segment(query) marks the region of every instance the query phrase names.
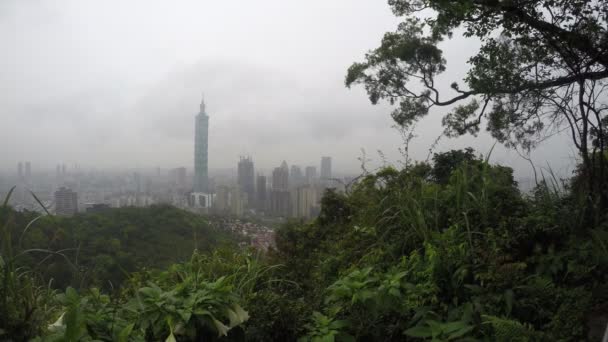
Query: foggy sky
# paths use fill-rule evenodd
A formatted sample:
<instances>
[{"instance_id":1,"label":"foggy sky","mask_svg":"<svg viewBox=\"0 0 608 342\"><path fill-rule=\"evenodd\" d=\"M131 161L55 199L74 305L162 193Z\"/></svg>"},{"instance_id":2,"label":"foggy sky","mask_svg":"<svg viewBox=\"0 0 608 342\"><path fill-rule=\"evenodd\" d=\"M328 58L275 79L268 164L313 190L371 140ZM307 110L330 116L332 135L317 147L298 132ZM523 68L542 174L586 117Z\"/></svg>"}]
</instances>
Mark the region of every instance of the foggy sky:
<instances>
[{"instance_id":1,"label":"foggy sky","mask_svg":"<svg viewBox=\"0 0 608 342\"><path fill-rule=\"evenodd\" d=\"M403 140L393 127L388 105L371 106L362 88L346 89L343 84L346 69L352 62L362 60L365 52L377 46L384 32L394 30L398 22L385 1L354 0L158 1L41 1L3 0L0 4L0 40L3 44L0 60L0 103L2 123L0 138L0 168L11 169L21 160L31 160L34 166L49 167L62 163L101 167L192 167L194 122L201 96L204 91L210 120L209 163L211 169L235 167L239 155L251 155L258 168L272 168L285 159L289 164L318 165L321 155L332 155L336 171L357 171L362 148L375 166L381 161L376 150L381 150L394 164L402 158L398 150ZM455 39L442 44L449 65L443 89L466 73L465 62L478 43L470 40ZM533 154L534 162L560 170L571 168L574 153L565 139L559 138ZM417 159L425 159L430 146L440 132L440 109L417 126L417 137L410 146L410 154ZM486 154L494 141L483 135L477 138L441 139L438 150L471 146ZM498 148L492 156L494 161L513 165L520 175L530 175L529 165L514 153Z\"/></svg>"}]
</instances>

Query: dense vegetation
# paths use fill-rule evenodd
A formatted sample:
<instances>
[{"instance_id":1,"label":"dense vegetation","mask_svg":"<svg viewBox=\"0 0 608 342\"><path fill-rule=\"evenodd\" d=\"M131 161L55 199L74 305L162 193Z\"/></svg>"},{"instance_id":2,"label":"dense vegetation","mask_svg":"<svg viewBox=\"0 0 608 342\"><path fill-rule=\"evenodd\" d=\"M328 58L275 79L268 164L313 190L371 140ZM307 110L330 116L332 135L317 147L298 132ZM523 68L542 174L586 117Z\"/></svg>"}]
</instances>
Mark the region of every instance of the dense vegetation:
<instances>
[{"instance_id":1,"label":"dense vegetation","mask_svg":"<svg viewBox=\"0 0 608 342\"><path fill-rule=\"evenodd\" d=\"M598 318L601 332L605 326L608 285L606 275L608 270L607 225L594 229L582 226L585 201L542 184L529 196L522 196L515 186L509 168L489 165L481 160L467 160L467 153L454 151L436 157L435 168L420 164L401 171L387 169L367 177L347 196L331 193L325 195L321 217L309 226L295 226L281 230L277 241L281 258L288 264L289 275L306 287L316 311L308 336L351 336L359 340L403 340L407 337L425 339L450 340L471 339L509 341L514 340L586 340L591 325ZM443 177L455 155L465 159L447 180Z\"/></svg>"},{"instance_id":2,"label":"dense vegetation","mask_svg":"<svg viewBox=\"0 0 608 342\"><path fill-rule=\"evenodd\" d=\"M144 270L130 275L128 281L110 295L81 284L57 292L39 282L39 273L30 273L8 254L9 247L3 239L2 285L2 318L4 334L18 340L39 336L44 340L70 341L90 339L131 341L154 340L296 340L434 340L541 341L600 339L608 311L608 221L593 229L584 226L585 200L574 191L561 190L542 182L531 195L521 195L508 167L488 164L468 150L436 154L433 165L417 164L401 170L389 168L362 178L347 195L328 190L323 198L321 216L309 223L289 223L277 231L277 248L265 255L227 245L212 252L196 252L186 261L161 270ZM126 209L109 216L131 214L134 221L142 209ZM85 216L58 222L83 223ZM40 225L40 220L27 228L29 235ZM168 208L154 208L160 218L163 210L179 212ZM117 228L115 238L120 240L123 232ZM164 250L168 259L177 251ZM46 325L60 319L50 329ZM113 239L109 233L102 239Z\"/></svg>"},{"instance_id":3,"label":"dense vegetation","mask_svg":"<svg viewBox=\"0 0 608 342\"><path fill-rule=\"evenodd\" d=\"M96 286L104 288L118 287L129 273L144 268L165 268L176 262L188 260L194 250L209 251L221 244L234 242L233 237L224 231L214 228L206 218L166 205L158 205L147 208L137 208L133 207L108 210L100 213L84 213L69 217L39 215L34 212L15 212L9 209L0 212L0 222L7 222L16 248L30 251L20 257L20 262L37 270L46 279L53 279L53 286L59 288L70 286ZM33 220L33 225L23 230Z\"/></svg>"},{"instance_id":4,"label":"dense vegetation","mask_svg":"<svg viewBox=\"0 0 608 342\"><path fill-rule=\"evenodd\" d=\"M204 218L170 206L155 206L148 208L125 208L108 210L101 213L79 214L73 217L59 217L30 212L16 212L6 205L0 209L2 252L0 256L0 300L0 340L10 336L15 340L23 340L45 332L45 327L51 318L56 318L58 310L65 301L55 297L55 289L65 290L69 285L82 290L94 286L108 293L117 293L130 273L140 270L165 268L176 262L189 260L196 249L206 252L224 245L235 244L234 237L227 233L216 229Z\"/></svg>"}]
</instances>

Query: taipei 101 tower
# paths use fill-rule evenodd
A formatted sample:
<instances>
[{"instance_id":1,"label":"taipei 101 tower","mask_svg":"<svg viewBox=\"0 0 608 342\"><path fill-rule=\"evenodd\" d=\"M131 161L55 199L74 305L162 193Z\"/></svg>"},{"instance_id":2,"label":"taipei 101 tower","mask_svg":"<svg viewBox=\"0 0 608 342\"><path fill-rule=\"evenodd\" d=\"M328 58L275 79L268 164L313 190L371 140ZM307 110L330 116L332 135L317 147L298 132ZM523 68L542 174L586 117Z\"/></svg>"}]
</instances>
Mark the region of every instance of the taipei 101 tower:
<instances>
[{"instance_id":1,"label":"taipei 101 tower","mask_svg":"<svg viewBox=\"0 0 608 342\"><path fill-rule=\"evenodd\" d=\"M203 97L200 106L200 110L195 119L195 137L194 160L194 192L204 193L208 193L209 190L208 185L208 133L209 117L206 113L204 99Z\"/></svg>"}]
</instances>

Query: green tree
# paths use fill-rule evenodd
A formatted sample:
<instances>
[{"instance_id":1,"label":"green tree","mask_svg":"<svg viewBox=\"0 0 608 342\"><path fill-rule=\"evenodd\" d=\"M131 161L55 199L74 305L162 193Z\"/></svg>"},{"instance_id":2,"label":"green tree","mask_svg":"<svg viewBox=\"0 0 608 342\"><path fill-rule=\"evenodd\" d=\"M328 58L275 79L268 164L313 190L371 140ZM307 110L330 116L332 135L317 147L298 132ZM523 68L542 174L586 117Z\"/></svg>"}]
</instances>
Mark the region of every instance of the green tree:
<instances>
[{"instance_id":1,"label":"green tree","mask_svg":"<svg viewBox=\"0 0 608 342\"><path fill-rule=\"evenodd\" d=\"M68 217L59 217L47 216L41 217L23 233L20 231L32 214L15 212L13 214L20 223L13 226L13 236L20 237L20 242L24 248L35 249L45 248L56 251L63 251L61 255L37 252L28 254L21 259L24 264L33 267L38 267L45 280L53 279L52 285L57 288L90 286L94 285L106 290L119 287L129 273L144 267L162 269L176 262L187 260L195 249L204 252L225 244L229 245L235 243L235 237L215 225L211 219L165 205L159 205L146 208L119 208L100 213L86 213ZM77 269L68 266L68 260L72 260L77 265Z\"/></svg>"},{"instance_id":2,"label":"green tree","mask_svg":"<svg viewBox=\"0 0 608 342\"><path fill-rule=\"evenodd\" d=\"M373 104L384 98L397 107L391 114L398 124L407 127L428 114L432 107L447 107L442 122L447 136L477 134L484 119L492 136L509 147L520 147L529 150L552 134L564 130L570 133L574 146L580 151L587 180L587 191L600 201L600 210L608 205L608 192L604 176L606 172L604 158L597 158L600 168L595 172L593 152L598 151L603 154L606 149L606 122L608 103L606 99L608 70L608 0L593 1L579 0L566 1L544 0L535 1L519 0L500 1L494 0L388 0L395 15L403 18L396 31L386 33L379 47L369 52L363 63L355 63L349 68L346 80L347 87L359 83L364 85ZM447 63L439 46L443 40L456 34L481 41L481 46L468 61L470 67L464 79L451 84L451 94L445 94L437 82L437 76L446 71ZM601 187L594 186L593 179L601 179Z\"/></svg>"},{"instance_id":3,"label":"green tree","mask_svg":"<svg viewBox=\"0 0 608 342\"><path fill-rule=\"evenodd\" d=\"M474 154L473 149L469 147L464 150L453 150L442 153L435 153L433 157L433 163L432 176L435 181L441 184L447 184L452 173L454 171L464 162L470 163L477 160Z\"/></svg>"}]
</instances>

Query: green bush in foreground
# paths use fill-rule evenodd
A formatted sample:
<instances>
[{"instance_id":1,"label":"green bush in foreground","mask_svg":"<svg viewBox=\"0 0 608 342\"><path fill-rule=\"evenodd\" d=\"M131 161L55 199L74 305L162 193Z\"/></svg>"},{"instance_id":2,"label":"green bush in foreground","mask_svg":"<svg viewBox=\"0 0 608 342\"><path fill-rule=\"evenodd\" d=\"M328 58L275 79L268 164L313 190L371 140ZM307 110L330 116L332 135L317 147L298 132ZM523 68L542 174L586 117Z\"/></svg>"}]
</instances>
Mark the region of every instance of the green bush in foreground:
<instances>
[{"instance_id":1,"label":"green bush in foreground","mask_svg":"<svg viewBox=\"0 0 608 342\"><path fill-rule=\"evenodd\" d=\"M594 315L606 308L606 296L598 295L606 289L608 270L606 224L592 229L582 225L583 210L573 194L550 188L543 183L530 196L519 194L509 168L490 165L481 159L469 159L451 168L449 180L443 184L437 182L433 168L419 165L403 170L386 169L363 179L346 197L330 193L325 196L333 208L343 208L333 216L323 207L321 217L314 223L302 226L287 226L278 232L276 259L288 265L290 279L310 286L306 295L317 313L309 318L307 339L362 340L510 340L533 341L586 340L604 331L590 331Z\"/></svg>"},{"instance_id":2,"label":"green bush in foreground","mask_svg":"<svg viewBox=\"0 0 608 342\"><path fill-rule=\"evenodd\" d=\"M542 341L599 340L606 323L600 321L608 306L608 232L606 222L592 228L585 226L583 202L576 199L577 193L554 189L542 183L529 195L520 194L509 169L475 158L452 164L452 158L435 158L449 162L441 166L441 175L449 171L450 179L438 182L433 165L418 164L404 170L388 169L366 176L346 195L329 190L323 198L320 218L308 223L290 222L277 231L277 248L264 255L226 245L204 253L196 251L189 260L169 266L164 270L144 270L129 274L127 281L108 295L94 288L68 289L57 294L42 283L39 277L19 266L19 258L8 258L14 246L3 236L3 259L2 280L2 299L9 305L1 306L3 338L18 340L68 341L80 340L133 341L161 340L174 341L225 340L236 341L418 341Z\"/></svg>"}]
</instances>

